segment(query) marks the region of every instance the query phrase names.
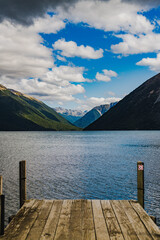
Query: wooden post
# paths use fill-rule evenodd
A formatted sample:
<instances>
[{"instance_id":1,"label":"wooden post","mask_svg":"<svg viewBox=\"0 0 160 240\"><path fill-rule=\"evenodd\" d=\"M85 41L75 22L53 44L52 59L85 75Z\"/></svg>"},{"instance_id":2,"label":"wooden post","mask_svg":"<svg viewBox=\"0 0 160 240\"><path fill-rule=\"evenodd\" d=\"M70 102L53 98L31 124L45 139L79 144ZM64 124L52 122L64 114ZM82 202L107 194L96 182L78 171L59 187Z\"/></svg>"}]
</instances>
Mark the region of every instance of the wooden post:
<instances>
[{"instance_id":1,"label":"wooden post","mask_svg":"<svg viewBox=\"0 0 160 240\"><path fill-rule=\"evenodd\" d=\"M23 204L24 204L26 200L26 161L20 161L19 164L19 179L20 195L20 206L21 208Z\"/></svg>"},{"instance_id":2,"label":"wooden post","mask_svg":"<svg viewBox=\"0 0 160 240\"><path fill-rule=\"evenodd\" d=\"M137 161L137 195L138 201L143 208L144 208L144 163L139 161L138 163Z\"/></svg>"},{"instance_id":3,"label":"wooden post","mask_svg":"<svg viewBox=\"0 0 160 240\"><path fill-rule=\"evenodd\" d=\"M2 195L2 176L0 176L0 235L3 235L4 233L4 220L5 216L4 218L5 213L5 209L4 211L5 205L5 197L6 196Z\"/></svg>"},{"instance_id":4,"label":"wooden post","mask_svg":"<svg viewBox=\"0 0 160 240\"><path fill-rule=\"evenodd\" d=\"M2 180L2 176L0 176L0 195L2 195L2 187L3 181Z\"/></svg>"}]
</instances>

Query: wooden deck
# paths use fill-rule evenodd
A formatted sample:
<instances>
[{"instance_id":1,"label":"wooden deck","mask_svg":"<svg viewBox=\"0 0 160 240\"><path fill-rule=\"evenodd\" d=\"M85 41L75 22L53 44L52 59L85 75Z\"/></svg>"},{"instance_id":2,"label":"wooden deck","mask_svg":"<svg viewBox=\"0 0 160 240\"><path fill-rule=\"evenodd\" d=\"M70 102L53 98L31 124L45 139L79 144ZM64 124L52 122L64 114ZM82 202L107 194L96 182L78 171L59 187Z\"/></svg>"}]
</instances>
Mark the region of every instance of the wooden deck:
<instances>
[{"instance_id":1,"label":"wooden deck","mask_svg":"<svg viewBox=\"0 0 160 240\"><path fill-rule=\"evenodd\" d=\"M80 240L152 240L160 240L160 230L138 203L134 201L120 200L76 200L30 200L25 203L10 223L5 230L5 234L0 239L7 240Z\"/></svg>"}]
</instances>

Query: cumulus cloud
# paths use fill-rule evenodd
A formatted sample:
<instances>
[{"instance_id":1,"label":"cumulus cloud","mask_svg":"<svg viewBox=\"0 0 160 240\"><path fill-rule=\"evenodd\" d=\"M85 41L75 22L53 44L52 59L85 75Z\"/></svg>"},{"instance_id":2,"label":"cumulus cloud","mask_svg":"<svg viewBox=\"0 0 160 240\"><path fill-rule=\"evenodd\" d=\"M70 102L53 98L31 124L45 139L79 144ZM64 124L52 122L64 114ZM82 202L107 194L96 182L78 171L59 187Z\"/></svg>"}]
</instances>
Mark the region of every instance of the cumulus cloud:
<instances>
[{"instance_id":1,"label":"cumulus cloud","mask_svg":"<svg viewBox=\"0 0 160 240\"><path fill-rule=\"evenodd\" d=\"M81 104L80 107L80 109L87 110L91 110L93 107L101 105L108 104L115 102L117 102L121 100L121 98L113 97L106 98L100 97L90 97L92 98L87 98L84 100L79 100L78 103Z\"/></svg>"},{"instance_id":2,"label":"cumulus cloud","mask_svg":"<svg viewBox=\"0 0 160 240\"><path fill-rule=\"evenodd\" d=\"M47 11L51 11L55 10L55 8L60 6L62 8L66 11L69 8L75 4L77 4L82 1L80 0L29 0L25 1L13 0L1 0L0 3L0 21L2 21L7 18L25 25L32 24L34 19L38 17L43 17ZM127 0L122 0L123 3L128 4L132 4L140 5L144 7L145 6L151 5L152 7L159 4L159 0L154 0L154 2L151 0L131 0L133 1ZM91 2L97 2L98 4L110 2L111 1L105 0L99 1L95 0L91 0ZM86 9L87 5L84 5L84 9L82 10L86 11ZM123 17L123 11L122 13L122 19ZM108 10L107 13L105 14L108 14ZM89 12L86 13L89 14Z\"/></svg>"},{"instance_id":3,"label":"cumulus cloud","mask_svg":"<svg viewBox=\"0 0 160 240\"><path fill-rule=\"evenodd\" d=\"M114 45L111 46L111 49L114 53L119 54L127 55L131 54L135 54L152 52L156 52L160 50L160 34L157 34L153 32L150 33L145 35L142 34L138 36L135 36L130 34L116 35L117 37L122 39L123 41L118 44Z\"/></svg>"},{"instance_id":4,"label":"cumulus cloud","mask_svg":"<svg viewBox=\"0 0 160 240\"><path fill-rule=\"evenodd\" d=\"M102 29L105 31L114 31L116 32L121 31L125 31L136 34L151 32L154 27L154 25L150 23L151 22L145 18L140 12L147 9L145 4L143 6L132 1L132 4L128 1L115 0L103 1L92 1L88 0L86 1L82 0L75 3L76 4L71 4L65 12L63 8L58 7L58 11L61 16L65 17L71 21L75 23L83 22L88 24L88 25L97 29Z\"/></svg>"},{"instance_id":5,"label":"cumulus cloud","mask_svg":"<svg viewBox=\"0 0 160 240\"><path fill-rule=\"evenodd\" d=\"M143 66L147 66L153 71L160 72L160 53L158 53L156 58L151 58L147 57L149 58L144 58L140 61L136 63L136 65Z\"/></svg>"},{"instance_id":6,"label":"cumulus cloud","mask_svg":"<svg viewBox=\"0 0 160 240\"><path fill-rule=\"evenodd\" d=\"M96 79L99 81L102 81L107 82L111 81L112 76L113 77L117 77L118 76L117 73L111 70L104 69L103 71L102 69L103 73L102 74L98 72L96 75Z\"/></svg>"},{"instance_id":7,"label":"cumulus cloud","mask_svg":"<svg viewBox=\"0 0 160 240\"><path fill-rule=\"evenodd\" d=\"M31 31L32 30L33 32L42 33L50 34L51 33L56 33L62 29L65 28L66 23L56 15L50 16L49 14L45 14L43 18L39 18L41 17L35 19L32 25L27 28Z\"/></svg>"},{"instance_id":8,"label":"cumulus cloud","mask_svg":"<svg viewBox=\"0 0 160 240\"><path fill-rule=\"evenodd\" d=\"M74 95L85 92L84 88L81 85L76 83L81 83L89 80L84 78L83 74L85 70L83 67L67 66L63 66L57 67L54 63L52 49L48 48L44 46L42 37L38 34L39 32L50 33L55 33L65 27L65 23L55 15L53 16L45 15L45 19L38 18L34 21L33 25L25 26L18 24L13 24L7 20L3 21L0 25L0 30L1 34L0 41L0 53L1 57L0 66L0 80L1 84L33 96L36 96L43 100L48 99L64 101L70 101L74 100Z\"/></svg>"},{"instance_id":9,"label":"cumulus cloud","mask_svg":"<svg viewBox=\"0 0 160 240\"><path fill-rule=\"evenodd\" d=\"M76 85L69 83L65 86L59 86L53 83L49 83L44 81L39 81L39 79L23 79L20 81L9 84L8 83L8 87L12 88L24 93L37 97L42 100L49 101L57 100L60 101L71 101L75 100L75 97L72 96L74 95L86 92L85 91L84 89L80 84Z\"/></svg>"},{"instance_id":10,"label":"cumulus cloud","mask_svg":"<svg viewBox=\"0 0 160 240\"><path fill-rule=\"evenodd\" d=\"M0 53L1 57L0 66L0 76L2 77L3 75L7 76L11 78L16 78L41 77L47 70L53 66L53 62L52 51L48 48L43 45L43 40L37 32L42 32L47 33L51 32L55 33L65 26L64 22L55 16L51 17L47 15L44 19L37 19L33 25L29 27L25 27L21 25L17 24L13 24L7 20L0 24L0 30L1 34L0 41Z\"/></svg>"},{"instance_id":11,"label":"cumulus cloud","mask_svg":"<svg viewBox=\"0 0 160 240\"><path fill-rule=\"evenodd\" d=\"M66 57L78 57L90 59L97 59L103 57L103 51L102 49L96 50L95 49L89 46L85 46L83 45L77 46L76 42L72 41L70 41L66 42L65 39L60 39L53 44L53 48L56 50L60 50L62 55Z\"/></svg>"},{"instance_id":12,"label":"cumulus cloud","mask_svg":"<svg viewBox=\"0 0 160 240\"><path fill-rule=\"evenodd\" d=\"M106 0L101 1L95 0L91 1L77 0L29 0L25 1L13 0L0 0L0 30L1 34L0 41L0 53L1 57L0 66L0 79L1 83L17 90L33 95L45 100L49 100L70 101L75 100L74 95L84 93L85 89L80 83L90 81L84 77L84 68L72 66L61 66L59 67L55 65L51 49L44 46L43 40L39 33L55 33L64 28L66 23L62 20L68 17L68 20L76 23L83 22L92 27L106 31L124 31L132 34L151 33L154 27L140 12L148 8L148 0L144 7L143 1L132 1L132 3L126 0ZM87 58L96 59L103 56L103 49L96 50L89 46L78 46L74 41L67 42L61 39L55 43L54 47L62 53L56 58L61 61L65 61L65 56L68 57L78 56L82 58ZM97 80L105 81L114 76L115 72L104 70L103 73L97 73ZM106 103L106 98L89 98L87 104L91 106L91 102L95 105ZM46 11L54 11L58 15L46 15ZM60 46L56 48L56 44ZM117 98L112 98L113 101ZM50 72L48 69L52 69Z\"/></svg>"},{"instance_id":13,"label":"cumulus cloud","mask_svg":"<svg viewBox=\"0 0 160 240\"><path fill-rule=\"evenodd\" d=\"M54 82L54 84L62 86L68 85L69 82L75 83L90 82L90 80L83 77L85 76L83 76L85 69L83 67L67 66L62 65L58 67L56 66L53 67L52 71L47 72L43 78L41 78L47 82Z\"/></svg>"},{"instance_id":14,"label":"cumulus cloud","mask_svg":"<svg viewBox=\"0 0 160 240\"><path fill-rule=\"evenodd\" d=\"M12 88L25 93L36 97L37 96L42 100L52 100L71 101L75 99L73 95L84 93L85 91L84 87L79 84L73 84L75 83L79 83L87 81L89 81L83 77L84 68L79 67L63 66L59 66L61 67L54 66L53 69L45 73L41 78L24 79L15 80L17 79L10 81L10 79L1 79L2 82L9 83L6 85L10 88Z\"/></svg>"},{"instance_id":15,"label":"cumulus cloud","mask_svg":"<svg viewBox=\"0 0 160 240\"><path fill-rule=\"evenodd\" d=\"M66 62L67 61L65 57L58 55L56 57L59 61Z\"/></svg>"},{"instance_id":16,"label":"cumulus cloud","mask_svg":"<svg viewBox=\"0 0 160 240\"><path fill-rule=\"evenodd\" d=\"M0 21L2 21L5 19L9 19L16 22L21 23L19 24L29 25L33 24L34 20L39 17L43 17L46 13L48 11L53 11L56 7L60 5L61 6L65 9L68 5L72 4L77 1L75 0L29 0L25 1L15 0L1 0L0 3Z\"/></svg>"}]
</instances>

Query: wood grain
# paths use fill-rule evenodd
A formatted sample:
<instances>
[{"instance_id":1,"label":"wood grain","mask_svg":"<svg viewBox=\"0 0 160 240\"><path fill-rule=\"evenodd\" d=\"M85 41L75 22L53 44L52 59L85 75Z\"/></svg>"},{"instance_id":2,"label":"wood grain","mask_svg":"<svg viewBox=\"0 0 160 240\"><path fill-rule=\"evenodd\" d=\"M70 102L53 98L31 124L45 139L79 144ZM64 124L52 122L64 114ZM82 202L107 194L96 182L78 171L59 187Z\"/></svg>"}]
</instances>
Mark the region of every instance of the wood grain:
<instances>
[{"instance_id":1,"label":"wood grain","mask_svg":"<svg viewBox=\"0 0 160 240\"><path fill-rule=\"evenodd\" d=\"M102 201L101 202L102 208L104 216L107 226L109 234L111 240L124 240L124 238L119 224L115 214L113 210L109 200L104 200Z\"/></svg>"},{"instance_id":2,"label":"wood grain","mask_svg":"<svg viewBox=\"0 0 160 240\"><path fill-rule=\"evenodd\" d=\"M95 229L96 235L96 239L99 240L110 240L109 235L106 224L103 214L101 205L100 200L92 200L93 213L94 217Z\"/></svg>"},{"instance_id":3,"label":"wood grain","mask_svg":"<svg viewBox=\"0 0 160 240\"><path fill-rule=\"evenodd\" d=\"M31 200L24 203L24 204L6 228L3 236L0 236L0 240L73 240L160 240L160 230L147 214L138 202L123 200Z\"/></svg>"},{"instance_id":4,"label":"wood grain","mask_svg":"<svg viewBox=\"0 0 160 240\"><path fill-rule=\"evenodd\" d=\"M136 202L132 201L130 201L130 202L136 213L137 213L141 220L143 224L144 224L148 231L151 235L154 240L159 240L160 238L160 229L158 227L147 214L143 208Z\"/></svg>"}]
</instances>

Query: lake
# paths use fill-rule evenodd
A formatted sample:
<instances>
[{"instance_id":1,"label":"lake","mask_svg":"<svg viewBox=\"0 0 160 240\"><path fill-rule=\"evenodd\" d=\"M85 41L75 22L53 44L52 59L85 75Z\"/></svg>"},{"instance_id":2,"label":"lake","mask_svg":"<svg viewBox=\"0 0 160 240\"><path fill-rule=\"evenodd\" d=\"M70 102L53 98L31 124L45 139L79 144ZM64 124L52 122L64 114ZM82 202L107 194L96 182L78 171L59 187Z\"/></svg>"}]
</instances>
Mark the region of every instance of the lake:
<instances>
[{"instance_id":1,"label":"lake","mask_svg":"<svg viewBox=\"0 0 160 240\"><path fill-rule=\"evenodd\" d=\"M19 161L23 160L27 160L27 195L28 199L32 198L63 199L81 198L88 199L136 199L137 195L137 188L136 167L137 161L144 161L145 167L145 208L148 213L158 218L158 225L160 225L160 131L91 131L87 132L0 132L0 175L3 175L3 187L6 198L6 219L17 211L19 206L19 182L18 178L19 170Z\"/></svg>"}]
</instances>

